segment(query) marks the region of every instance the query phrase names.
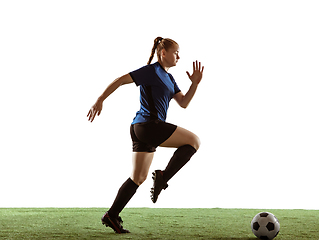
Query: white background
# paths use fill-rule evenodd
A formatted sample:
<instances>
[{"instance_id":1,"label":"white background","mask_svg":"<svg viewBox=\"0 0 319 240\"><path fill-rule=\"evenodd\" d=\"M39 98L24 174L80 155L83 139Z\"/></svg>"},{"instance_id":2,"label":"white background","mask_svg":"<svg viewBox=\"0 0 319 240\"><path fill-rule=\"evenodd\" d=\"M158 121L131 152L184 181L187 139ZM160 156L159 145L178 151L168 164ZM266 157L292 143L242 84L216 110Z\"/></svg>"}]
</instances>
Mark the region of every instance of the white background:
<instances>
[{"instance_id":1,"label":"white background","mask_svg":"<svg viewBox=\"0 0 319 240\"><path fill-rule=\"evenodd\" d=\"M0 159L1 207L110 207L119 187L131 174L131 141L129 133L130 124L139 106L139 89L132 84L121 87L105 101L102 113L92 124L87 121L86 114L97 98L114 79L146 64L155 38L159 36L172 38L180 44L180 59L177 67L169 69L185 94L190 84L185 71L192 71L192 61L199 59L205 66L204 77L192 102L186 110L179 108L175 102L171 102L167 121L191 130L201 138L201 148L188 164L169 182L169 188L162 192L156 205L151 202L149 191L152 185L151 174L127 207L205 207L248 208L294 208L319 209L318 185L319 135L319 70L319 9L317 1L147 1L0 1L0 95L1 113L0 138L1 144ZM158 148L150 171L164 168L175 150Z\"/></svg>"}]
</instances>

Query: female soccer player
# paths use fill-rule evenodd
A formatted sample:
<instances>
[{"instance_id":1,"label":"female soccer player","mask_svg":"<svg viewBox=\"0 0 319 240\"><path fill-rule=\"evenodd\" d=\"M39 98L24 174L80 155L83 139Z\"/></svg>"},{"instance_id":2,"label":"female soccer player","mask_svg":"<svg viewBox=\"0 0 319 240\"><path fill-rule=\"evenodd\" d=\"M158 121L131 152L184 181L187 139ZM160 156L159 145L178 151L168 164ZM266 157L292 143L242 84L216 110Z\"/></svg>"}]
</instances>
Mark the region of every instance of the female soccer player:
<instances>
[{"instance_id":1,"label":"female soccer player","mask_svg":"<svg viewBox=\"0 0 319 240\"><path fill-rule=\"evenodd\" d=\"M125 84L134 83L140 87L140 109L137 113L131 125L130 132L133 144L133 169L131 177L126 180L120 188L116 197L111 207L104 215L101 220L103 224L110 227L117 233L128 233L130 232L122 227L123 220L119 217L119 214L135 193L138 187L146 180L148 173L155 151L158 146L165 147L172 147L177 149L170 160L165 170L156 170L153 174L153 187L151 190L151 199L155 203L162 189L166 189L168 186L167 182L187 163L200 146L200 140L196 135L185 129L169 123L165 122L170 99L174 98L181 107L186 108L193 97L202 78L204 68L199 61L193 62L193 73L186 72L192 83L187 93L184 95L178 87L172 75L168 72L169 68L176 66L179 59L179 45L174 41L167 38L157 37L154 41L154 45L147 65L141 68L114 80L97 100L90 110L87 116L89 121L93 121L96 115L100 116L103 101L120 86ZM152 65L151 63L156 50L158 61Z\"/></svg>"}]
</instances>

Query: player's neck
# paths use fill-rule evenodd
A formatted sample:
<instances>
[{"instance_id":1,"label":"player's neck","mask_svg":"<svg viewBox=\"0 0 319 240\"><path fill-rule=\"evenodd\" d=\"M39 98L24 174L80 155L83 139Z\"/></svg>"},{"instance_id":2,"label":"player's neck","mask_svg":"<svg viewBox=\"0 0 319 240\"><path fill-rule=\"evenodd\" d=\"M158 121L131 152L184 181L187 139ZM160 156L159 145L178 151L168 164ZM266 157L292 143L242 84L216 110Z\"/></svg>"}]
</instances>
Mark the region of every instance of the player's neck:
<instances>
[{"instance_id":1,"label":"player's neck","mask_svg":"<svg viewBox=\"0 0 319 240\"><path fill-rule=\"evenodd\" d=\"M167 73L170 67L166 66L165 65L161 60L158 60L159 63L163 69L164 69Z\"/></svg>"}]
</instances>

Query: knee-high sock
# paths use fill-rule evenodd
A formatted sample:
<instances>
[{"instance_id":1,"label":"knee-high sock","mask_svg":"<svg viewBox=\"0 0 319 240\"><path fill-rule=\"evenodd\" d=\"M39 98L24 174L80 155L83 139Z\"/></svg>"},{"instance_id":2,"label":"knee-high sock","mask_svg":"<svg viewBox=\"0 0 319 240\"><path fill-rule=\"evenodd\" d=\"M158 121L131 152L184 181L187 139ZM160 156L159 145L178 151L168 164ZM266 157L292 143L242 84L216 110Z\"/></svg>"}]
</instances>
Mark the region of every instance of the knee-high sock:
<instances>
[{"instance_id":1,"label":"knee-high sock","mask_svg":"<svg viewBox=\"0 0 319 240\"><path fill-rule=\"evenodd\" d=\"M196 149L190 145L183 145L176 150L163 173L163 179L167 182L185 165L196 152Z\"/></svg>"},{"instance_id":2,"label":"knee-high sock","mask_svg":"<svg viewBox=\"0 0 319 240\"><path fill-rule=\"evenodd\" d=\"M130 178L128 178L123 184L120 188L116 197L111 207L108 212L109 216L113 217L117 217L129 201L132 198L136 191L139 186Z\"/></svg>"}]
</instances>

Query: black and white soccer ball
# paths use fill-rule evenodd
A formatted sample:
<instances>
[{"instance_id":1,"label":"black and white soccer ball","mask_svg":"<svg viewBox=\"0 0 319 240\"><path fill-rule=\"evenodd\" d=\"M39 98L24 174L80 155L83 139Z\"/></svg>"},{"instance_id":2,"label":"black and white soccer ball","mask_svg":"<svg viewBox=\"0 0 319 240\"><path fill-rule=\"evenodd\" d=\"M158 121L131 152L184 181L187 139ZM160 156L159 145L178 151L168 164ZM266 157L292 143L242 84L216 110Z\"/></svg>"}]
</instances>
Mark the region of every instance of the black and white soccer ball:
<instances>
[{"instance_id":1,"label":"black and white soccer ball","mask_svg":"<svg viewBox=\"0 0 319 240\"><path fill-rule=\"evenodd\" d=\"M257 237L260 239L271 239L275 238L278 234L280 229L280 225L278 219L272 213L266 212L261 212L256 215L251 222L251 227L252 231L255 235Z\"/></svg>"}]
</instances>

